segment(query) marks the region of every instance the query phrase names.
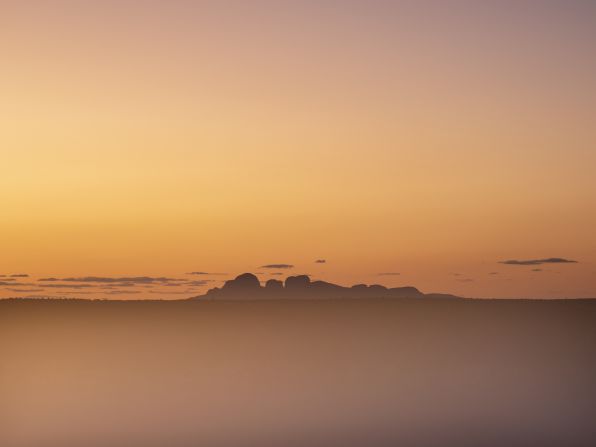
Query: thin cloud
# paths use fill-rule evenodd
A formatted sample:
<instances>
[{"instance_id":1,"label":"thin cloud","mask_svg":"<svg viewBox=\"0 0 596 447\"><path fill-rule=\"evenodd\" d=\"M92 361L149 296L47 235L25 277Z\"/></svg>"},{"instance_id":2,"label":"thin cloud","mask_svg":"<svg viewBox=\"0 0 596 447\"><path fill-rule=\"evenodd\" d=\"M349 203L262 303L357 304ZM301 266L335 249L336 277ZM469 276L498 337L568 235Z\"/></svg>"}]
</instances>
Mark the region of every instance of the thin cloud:
<instances>
[{"instance_id":1,"label":"thin cloud","mask_svg":"<svg viewBox=\"0 0 596 447\"><path fill-rule=\"evenodd\" d=\"M402 275L398 272L382 272L377 274L379 275L377 276L397 276Z\"/></svg>"},{"instance_id":2,"label":"thin cloud","mask_svg":"<svg viewBox=\"0 0 596 447\"><path fill-rule=\"evenodd\" d=\"M69 300L73 298L71 298L66 296L54 295L26 295L28 296L21 297L18 299L35 300ZM63 293L67 293L69 292L65 292Z\"/></svg>"},{"instance_id":3,"label":"thin cloud","mask_svg":"<svg viewBox=\"0 0 596 447\"><path fill-rule=\"evenodd\" d=\"M13 274L9 276L12 278L26 278L30 276L27 274Z\"/></svg>"},{"instance_id":4,"label":"thin cloud","mask_svg":"<svg viewBox=\"0 0 596 447\"><path fill-rule=\"evenodd\" d=\"M199 271L195 271L193 272L189 272L186 274L191 275L225 275L228 273L214 272L207 272Z\"/></svg>"},{"instance_id":5,"label":"thin cloud","mask_svg":"<svg viewBox=\"0 0 596 447\"><path fill-rule=\"evenodd\" d=\"M574 263L578 263L578 261L561 258L547 258L543 259L523 260L511 260L501 261L500 264L510 265L529 266L533 266L545 264L551 264Z\"/></svg>"},{"instance_id":6,"label":"thin cloud","mask_svg":"<svg viewBox=\"0 0 596 447\"><path fill-rule=\"evenodd\" d=\"M105 292L103 293L110 295L114 295L133 294L137 294L141 293L140 291L126 290L110 290L112 291Z\"/></svg>"},{"instance_id":7,"label":"thin cloud","mask_svg":"<svg viewBox=\"0 0 596 447\"><path fill-rule=\"evenodd\" d=\"M183 285L190 286L203 286L208 285L206 284L211 281L206 280L197 280L195 281L190 281L183 284Z\"/></svg>"},{"instance_id":8,"label":"thin cloud","mask_svg":"<svg viewBox=\"0 0 596 447\"><path fill-rule=\"evenodd\" d=\"M56 282L60 281L65 282L90 283L111 283L130 284L167 283L181 281L185 281L184 279L180 279L164 277L149 277L145 276L139 277L101 277L87 276L89 277L84 277L54 278L55 277L47 278L42 278L37 281L44 282Z\"/></svg>"},{"instance_id":9,"label":"thin cloud","mask_svg":"<svg viewBox=\"0 0 596 447\"><path fill-rule=\"evenodd\" d=\"M543 272L543 269L539 268L534 268L536 269L532 269L532 272Z\"/></svg>"},{"instance_id":10,"label":"thin cloud","mask_svg":"<svg viewBox=\"0 0 596 447\"><path fill-rule=\"evenodd\" d=\"M166 290L168 291L166 291L152 290L147 292L152 294L167 295L188 295L196 292L191 291L174 291Z\"/></svg>"},{"instance_id":11,"label":"thin cloud","mask_svg":"<svg viewBox=\"0 0 596 447\"><path fill-rule=\"evenodd\" d=\"M294 265L288 264L268 264L260 267L260 268L273 269L290 269L294 268Z\"/></svg>"},{"instance_id":12,"label":"thin cloud","mask_svg":"<svg viewBox=\"0 0 596 447\"><path fill-rule=\"evenodd\" d=\"M92 287L95 287L103 289L107 288L112 289L113 289L120 287L142 287L140 286L139 286L135 283L107 283L110 285L101 285L99 284L95 285L91 284Z\"/></svg>"},{"instance_id":13,"label":"thin cloud","mask_svg":"<svg viewBox=\"0 0 596 447\"><path fill-rule=\"evenodd\" d=\"M318 259L314 261L316 262L314 263L321 264L325 264L327 261L324 259Z\"/></svg>"},{"instance_id":14,"label":"thin cloud","mask_svg":"<svg viewBox=\"0 0 596 447\"><path fill-rule=\"evenodd\" d=\"M6 290L18 293L26 293L41 292L45 290L43 289L28 289L10 288L6 288Z\"/></svg>"}]
</instances>

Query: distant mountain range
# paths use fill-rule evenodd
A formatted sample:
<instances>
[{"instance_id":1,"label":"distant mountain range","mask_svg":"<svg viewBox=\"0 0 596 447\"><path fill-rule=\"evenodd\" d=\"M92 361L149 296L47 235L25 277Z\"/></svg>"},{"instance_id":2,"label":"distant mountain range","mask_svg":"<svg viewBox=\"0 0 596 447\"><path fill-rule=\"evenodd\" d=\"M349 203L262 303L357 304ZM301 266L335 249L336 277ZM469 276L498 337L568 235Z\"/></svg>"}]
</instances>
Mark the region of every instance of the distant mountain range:
<instances>
[{"instance_id":1,"label":"distant mountain range","mask_svg":"<svg viewBox=\"0 0 596 447\"><path fill-rule=\"evenodd\" d=\"M431 298L452 299L461 298L456 296L447 294L424 294L414 287L405 287L389 288L376 284L372 285L358 284L350 287L346 287L323 281L311 281L308 275L288 276L284 282L274 279L269 279L263 287L259 280L254 274L244 273L231 280L226 281L222 288L213 288L203 295L190 298L192 300L203 300L207 299L228 300L282 299L329 299L350 298L354 299L371 298L390 298L413 299Z\"/></svg>"}]
</instances>

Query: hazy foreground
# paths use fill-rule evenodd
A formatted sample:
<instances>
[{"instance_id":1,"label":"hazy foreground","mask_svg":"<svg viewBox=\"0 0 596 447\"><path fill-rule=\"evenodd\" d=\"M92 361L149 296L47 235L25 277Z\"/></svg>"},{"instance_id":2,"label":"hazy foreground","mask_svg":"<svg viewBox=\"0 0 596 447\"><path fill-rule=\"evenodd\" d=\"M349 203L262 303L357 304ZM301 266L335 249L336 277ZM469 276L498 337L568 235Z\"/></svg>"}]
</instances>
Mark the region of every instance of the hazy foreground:
<instances>
[{"instance_id":1,"label":"hazy foreground","mask_svg":"<svg viewBox=\"0 0 596 447\"><path fill-rule=\"evenodd\" d=\"M4 447L235 446L446 446L596 446L596 301L485 301L418 300L359 300L231 302L120 302L0 301L0 445Z\"/></svg>"}]
</instances>

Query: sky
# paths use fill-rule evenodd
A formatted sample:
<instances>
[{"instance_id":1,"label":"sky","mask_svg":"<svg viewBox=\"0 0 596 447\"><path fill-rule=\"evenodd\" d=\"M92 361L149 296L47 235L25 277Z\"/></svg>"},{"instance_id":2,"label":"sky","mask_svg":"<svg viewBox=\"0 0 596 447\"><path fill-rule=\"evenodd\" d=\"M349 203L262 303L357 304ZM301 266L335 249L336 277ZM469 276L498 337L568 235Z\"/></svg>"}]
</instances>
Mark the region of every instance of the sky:
<instances>
[{"instance_id":1,"label":"sky","mask_svg":"<svg viewBox=\"0 0 596 447\"><path fill-rule=\"evenodd\" d=\"M412 284L425 292L443 292L472 297L596 297L596 52L596 3L584 0L550 1L182 1L0 1L0 276L0 297L49 296L123 298L178 298L199 294L240 273L254 271L262 280L302 273L341 284L378 283L393 287ZM293 265L285 269L262 268L270 264ZM554 258L572 261L527 263Z\"/></svg>"}]
</instances>

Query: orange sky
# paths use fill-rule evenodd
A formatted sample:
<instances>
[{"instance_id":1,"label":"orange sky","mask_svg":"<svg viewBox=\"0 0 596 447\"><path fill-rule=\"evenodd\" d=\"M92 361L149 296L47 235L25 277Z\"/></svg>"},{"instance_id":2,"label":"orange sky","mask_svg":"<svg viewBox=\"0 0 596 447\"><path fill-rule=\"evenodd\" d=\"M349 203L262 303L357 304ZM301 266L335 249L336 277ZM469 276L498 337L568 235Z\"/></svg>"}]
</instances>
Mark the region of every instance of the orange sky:
<instances>
[{"instance_id":1,"label":"orange sky","mask_svg":"<svg viewBox=\"0 0 596 447\"><path fill-rule=\"evenodd\" d=\"M294 264L286 273L310 273L316 278L347 284L366 282L483 297L596 297L596 56L596 7L580 0L563 2L388 2L380 1L228 2L78 1L0 2L0 247L0 274L29 274L11 287L0 276L0 296L48 295L94 297L119 289L117 298L192 296L232 275L273 263ZM226 273L201 286L83 290L38 287L40 277L141 276L198 279L184 274L191 271ZM557 256L579 262L536 266L502 265L498 261L539 259ZM401 275L378 276L383 271Z\"/></svg>"}]
</instances>

